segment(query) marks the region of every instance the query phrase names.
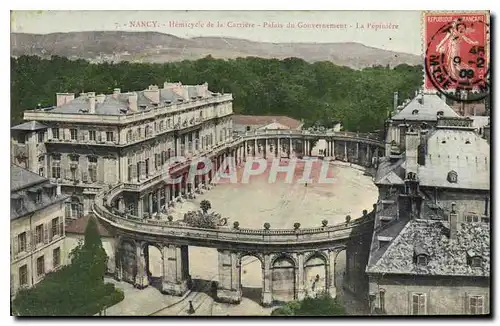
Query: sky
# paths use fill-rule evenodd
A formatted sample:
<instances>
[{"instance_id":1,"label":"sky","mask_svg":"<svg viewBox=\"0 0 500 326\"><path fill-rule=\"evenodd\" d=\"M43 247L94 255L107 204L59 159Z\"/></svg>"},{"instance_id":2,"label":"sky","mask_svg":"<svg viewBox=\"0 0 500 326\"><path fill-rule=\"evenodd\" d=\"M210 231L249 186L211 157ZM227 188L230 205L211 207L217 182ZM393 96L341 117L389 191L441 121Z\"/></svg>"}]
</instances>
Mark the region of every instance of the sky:
<instances>
[{"instance_id":1,"label":"sky","mask_svg":"<svg viewBox=\"0 0 500 326\"><path fill-rule=\"evenodd\" d=\"M382 49L422 55L421 16L421 11L13 11L11 15L11 32L44 34L58 32L107 30L122 31L153 31L170 34L184 38L205 36L232 37L264 42L355 42Z\"/></svg>"}]
</instances>

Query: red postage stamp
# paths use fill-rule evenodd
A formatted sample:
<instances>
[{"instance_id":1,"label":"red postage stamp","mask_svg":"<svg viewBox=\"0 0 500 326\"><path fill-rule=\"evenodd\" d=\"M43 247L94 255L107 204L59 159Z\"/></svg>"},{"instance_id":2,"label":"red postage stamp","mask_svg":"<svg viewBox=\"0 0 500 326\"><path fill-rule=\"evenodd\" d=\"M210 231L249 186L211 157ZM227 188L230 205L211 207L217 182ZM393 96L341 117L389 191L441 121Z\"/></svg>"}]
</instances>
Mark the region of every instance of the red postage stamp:
<instances>
[{"instance_id":1,"label":"red postage stamp","mask_svg":"<svg viewBox=\"0 0 500 326\"><path fill-rule=\"evenodd\" d=\"M489 92L489 12L423 12L423 35L425 62L425 91L438 91L455 100L468 101L473 101L486 96Z\"/></svg>"}]
</instances>

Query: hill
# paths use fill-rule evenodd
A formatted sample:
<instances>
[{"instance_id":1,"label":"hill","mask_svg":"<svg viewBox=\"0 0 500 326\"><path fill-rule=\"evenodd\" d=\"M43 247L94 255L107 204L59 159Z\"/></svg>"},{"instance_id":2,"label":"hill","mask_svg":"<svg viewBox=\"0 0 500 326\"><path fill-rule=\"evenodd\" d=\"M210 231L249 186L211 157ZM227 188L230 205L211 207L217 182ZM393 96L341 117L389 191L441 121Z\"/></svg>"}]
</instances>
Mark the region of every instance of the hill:
<instances>
[{"instance_id":1,"label":"hill","mask_svg":"<svg viewBox=\"0 0 500 326\"><path fill-rule=\"evenodd\" d=\"M66 57L73 59L82 58L96 62L111 61L122 61L156 63L199 59L209 55L215 58L226 59L233 59L239 57L254 57L283 59L290 57L297 57L309 62L329 61L337 65L359 69L376 65L393 67L402 64L416 65L421 63L421 58L416 55L391 51L370 47L357 43L274 43L258 42L234 38L210 37L199 37L187 39L163 33L153 32L91 31L93 32L80 32L41 34L11 33L11 55L16 57L24 55L37 55L43 57L49 57L55 55Z\"/></svg>"}]
</instances>

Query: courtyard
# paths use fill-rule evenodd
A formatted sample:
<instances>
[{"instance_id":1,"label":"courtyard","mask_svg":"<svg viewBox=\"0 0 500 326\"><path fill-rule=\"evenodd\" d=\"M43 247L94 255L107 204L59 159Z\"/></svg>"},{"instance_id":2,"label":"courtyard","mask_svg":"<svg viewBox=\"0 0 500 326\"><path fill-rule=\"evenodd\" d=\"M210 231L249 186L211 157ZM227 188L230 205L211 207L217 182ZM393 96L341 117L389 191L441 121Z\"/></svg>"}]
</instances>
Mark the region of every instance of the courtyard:
<instances>
[{"instance_id":1,"label":"courtyard","mask_svg":"<svg viewBox=\"0 0 500 326\"><path fill-rule=\"evenodd\" d=\"M286 173L278 173L276 182L269 182L269 166L265 173L251 177L248 183L231 183L229 179L221 179L216 186L193 199L179 203L169 212L175 220L182 220L186 212L199 209L201 200L210 200L212 210L224 217L228 218L228 227L232 227L233 222L238 221L241 228L262 228L265 222L270 223L272 229L293 228L294 223L299 222L303 228L320 226L323 219L328 220L329 225L344 222L347 214L354 218L361 216L364 208L370 212L378 196L378 191L370 176L360 167L341 162L329 162L328 178L334 178L334 183L322 184L318 182L322 162L317 162L312 165L310 181L306 184L297 181L303 177L304 164L297 164L292 182L285 182ZM259 306L262 281L262 271L260 263L256 258L248 256L242 259L242 275L243 299L240 305L227 305L214 302L209 292L209 286L205 285L198 287L181 302L165 309L155 312L156 315L174 315L185 314L188 308L188 301L192 300L197 314L208 315L269 315L272 309ZM191 277L198 283L205 284L218 280L218 255L216 249L189 246L189 269ZM345 253L341 252L337 259L335 280L339 297L346 302L347 311L355 313L361 309L353 298L343 292L341 285L345 268ZM149 246L149 268L154 278L160 278L162 269L160 252L155 247ZM125 314L127 302L136 310L140 309L135 302L136 295L126 296L120 310ZM243 168L238 168L237 173L240 181ZM176 300L173 298L161 300L170 303Z\"/></svg>"}]
</instances>

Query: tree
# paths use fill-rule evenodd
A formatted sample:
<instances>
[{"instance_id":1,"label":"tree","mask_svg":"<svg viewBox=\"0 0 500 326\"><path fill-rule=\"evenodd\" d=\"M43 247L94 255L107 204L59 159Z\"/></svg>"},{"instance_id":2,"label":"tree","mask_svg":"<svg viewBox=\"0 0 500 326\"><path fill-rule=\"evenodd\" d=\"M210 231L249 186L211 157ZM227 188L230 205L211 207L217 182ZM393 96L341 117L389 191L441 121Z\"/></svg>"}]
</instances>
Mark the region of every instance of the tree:
<instances>
[{"instance_id":1,"label":"tree","mask_svg":"<svg viewBox=\"0 0 500 326\"><path fill-rule=\"evenodd\" d=\"M271 315L274 316L338 316L347 315L344 307L337 298L333 299L330 295L325 293L314 298L308 297L301 301L296 301L290 302L274 310Z\"/></svg>"},{"instance_id":2,"label":"tree","mask_svg":"<svg viewBox=\"0 0 500 326\"><path fill-rule=\"evenodd\" d=\"M205 214L207 213L210 208L211 210L211 205L210 201L206 200L202 200L200 203L200 208L203 212Z\"/></svg>"}]
</instances>

